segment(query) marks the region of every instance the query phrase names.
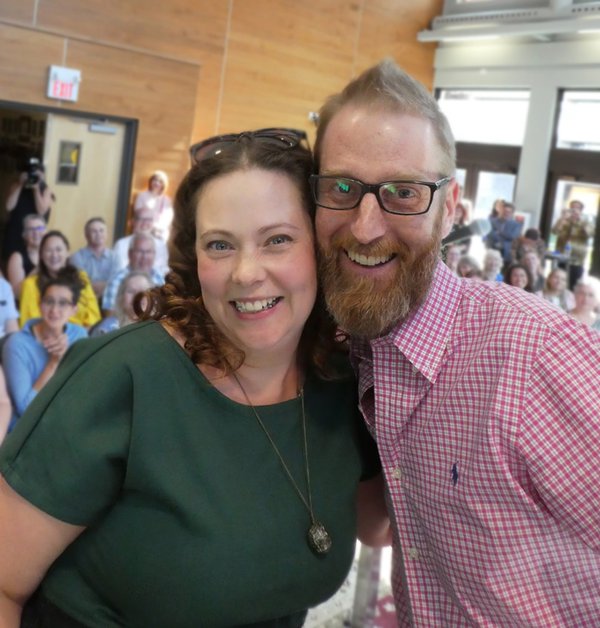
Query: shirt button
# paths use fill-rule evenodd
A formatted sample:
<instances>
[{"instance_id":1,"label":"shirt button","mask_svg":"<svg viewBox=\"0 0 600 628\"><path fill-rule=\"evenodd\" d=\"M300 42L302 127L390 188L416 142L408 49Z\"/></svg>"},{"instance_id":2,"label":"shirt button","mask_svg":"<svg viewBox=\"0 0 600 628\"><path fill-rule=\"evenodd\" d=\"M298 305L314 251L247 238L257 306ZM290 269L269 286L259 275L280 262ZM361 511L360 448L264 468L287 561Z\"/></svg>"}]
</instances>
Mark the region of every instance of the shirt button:
<instances>
[{"instance_id":1,"label":"shirt button","mask_svg":"<svg viewBox=\"0 0 600 628\"><path fill-rule=\"evenodd\" d=\"M402 472L400 468L398 467L397 467L392 470L392 475L394 479L401 480L402 478Z\"/></svg>"},{"instance_id":2,"label":"shirt button","mask_svg":"<svg viewBox=\"0 0 600 628\"><path fill-rule=\"evenodd\" d=\"M408 554L410 559L415 560L419 559L419 550L415 547L410 547L409 550Z\"/></svg>"},{"instance_id":3,"label":"shirt button","mask_svg":"<svg viewBox=\"0 0 600 628\"><path fill-rule=\"evenodd\" d=\"M411 368L412 373L416 375L417 374L419 374L419 370L416 366L412 365Z\"/></svg>"}]
</instances>

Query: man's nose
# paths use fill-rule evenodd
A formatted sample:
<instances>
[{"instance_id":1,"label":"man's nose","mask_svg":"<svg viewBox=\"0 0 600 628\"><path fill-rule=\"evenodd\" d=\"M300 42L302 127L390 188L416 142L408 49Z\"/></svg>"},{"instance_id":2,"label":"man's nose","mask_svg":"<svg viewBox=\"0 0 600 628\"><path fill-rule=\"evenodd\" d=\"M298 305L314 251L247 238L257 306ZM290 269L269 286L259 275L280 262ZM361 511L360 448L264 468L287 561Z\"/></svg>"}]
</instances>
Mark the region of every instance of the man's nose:
<instances>
[{"instance_id":1,"label":"man's nose","mask_svg":"<svg viewBox=\"0 0 600 628\"><path fill-rule=\"evenodd\" d=\"M385 213L380 206L376 196L372 193L366 193L363 197L358 207L353 210L354 214L350 229L356 240L362 244L368 244L384 236L388 227Z\"/></svg>"}]
</instances>

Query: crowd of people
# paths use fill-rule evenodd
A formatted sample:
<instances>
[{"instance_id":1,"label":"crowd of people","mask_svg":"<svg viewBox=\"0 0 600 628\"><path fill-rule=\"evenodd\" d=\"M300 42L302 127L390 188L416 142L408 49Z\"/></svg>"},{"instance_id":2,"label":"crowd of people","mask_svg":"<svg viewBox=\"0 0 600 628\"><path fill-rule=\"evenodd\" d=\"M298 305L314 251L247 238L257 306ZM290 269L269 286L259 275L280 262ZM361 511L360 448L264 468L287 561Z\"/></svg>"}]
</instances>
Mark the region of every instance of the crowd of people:
<instances>
[{"instance_id":1,"label":"crowd of people","mask_svg":"<svg viewBox=\"0 0 600 628\"><path fill-rule=\"evenodd\" d=\"M83 237L86 245L73 252L66 236L60 230L48 228L47 222L55 196L45 181L43 164L32 158L10 189L6 203L9 219L6 228L2 252L4 276L0 276L0 349L2 377L0 381L0 401L3 413L9 407L8 417L0 416L0 443L35 396L49 380L69 346L75 341L113 331L137 320L133 307L135 294L163 284L168 268L167 246L164 236L169 233L173 212L171 199L166 193L168 181L164 173L157 171L150 178L148 190L136 195L132 215L132 233L109 246L107 227L103 217L93 217L85 223ZM53 292L69 292L58 299Z\"/></svg>"},{"instance_id":2,"label":"crowd of people","mask_svg":"<svg viewBox=\"0 0 600 628\"><path fill-rule=\"evenodd\" d=\"M600 465L600 335L595 329L598 304L591 277L580 275L569 293L569 267L545 274L538 231L522 232L511 203L495 203L485 262L448 243L444 264L441 242L468 226L456 179L456 146L447 120L430 93L389 59L361 73L321 107L313 154L301 130L269 128L209 138L191 147L192 166L176 192L166 277L159 260L160 234L153 234L146 202L135 210L133 232L110 258L96 255L97 268L73 266L66 237L54 230L41 237L37 268L21 283L33 279L40 311L4 343L32 356L21 395L34 398L0 449L0 623L4 626L238 626L301 628L308 610L339 588L352 563L356 538L375 545L393 543L393 590L398 626L594 626L600 623ZM76 338L100 327L88 298L101 298L100 316L115 316L109 327L131 319L131 274L155 285L133 304L138 322L89 341ZM566 232L581 233L577 207L570 207L558 228L565 246L556 262L569 262ZM144 198L159 206L165 185L154 177ZM86 229L90 250L99 252L103 229ZM98 268L119 263L120 287ZM87 318L72 323L81 305Z\"/></svg>"},{"instance_id":3,"label":"crowd of people","mask_svg":"<svg viewBox=\"0 0 600 628\"><path fill-rule=\"evenodd\" d=\"M556 241L556 250L553 255L547 255L549 249L537 228L528 228L521 234L522 226L514 217L514 205L499 199L494 202L490 223L491 229L483 238L485 248L482 259L477 258L470 247L471 239L448 243L443 250L443 257L447 266L460 277L501 282L535 294L556 306L595 329L600 331L600 279L584 272L584 265L595 226L593 221L583 216L583 202L573 199L553 227L551 232L560 234Z\"/></svg>"}]
</instances>

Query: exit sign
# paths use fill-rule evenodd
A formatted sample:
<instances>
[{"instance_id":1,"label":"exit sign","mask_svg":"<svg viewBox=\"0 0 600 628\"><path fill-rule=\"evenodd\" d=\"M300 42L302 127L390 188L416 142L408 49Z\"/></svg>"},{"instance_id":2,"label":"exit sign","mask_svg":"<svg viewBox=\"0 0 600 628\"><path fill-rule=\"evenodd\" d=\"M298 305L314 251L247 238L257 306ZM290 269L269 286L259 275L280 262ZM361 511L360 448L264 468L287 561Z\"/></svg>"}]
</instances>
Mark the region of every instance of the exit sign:
<instances>
[{"instance_id":1,"label":"exit sign","mask_svg":"<svg viewBox=\"0 0 600 628\"><path fill-rule=\"evenodd\" d=\"M81 80L81 71L74 69L58 66L50 66L49 71L49 77L47 91L47 97L50 98L74 102L78 100L78 91Z\"/></svg>"}]
</instances>

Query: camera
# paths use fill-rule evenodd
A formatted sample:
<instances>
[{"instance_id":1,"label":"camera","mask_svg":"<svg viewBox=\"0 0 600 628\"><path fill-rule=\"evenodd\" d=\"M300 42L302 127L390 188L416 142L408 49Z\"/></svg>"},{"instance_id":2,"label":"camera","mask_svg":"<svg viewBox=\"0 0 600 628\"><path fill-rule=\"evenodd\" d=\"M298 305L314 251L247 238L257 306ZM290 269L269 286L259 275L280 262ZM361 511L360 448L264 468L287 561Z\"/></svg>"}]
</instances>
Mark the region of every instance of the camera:
<instances>
[{"instance_id":1,"label":"camera","mask_svg":"<svg viewBox=\"0 0 600 628\"><path fill-rule=\"evenodd\" d=\"M33 157L28 159L26 171L27 173L26 185L31 186L36 184L39 180L39 171L42 169L40 163L39 159Z\"/></svg>"}]
</instances>

